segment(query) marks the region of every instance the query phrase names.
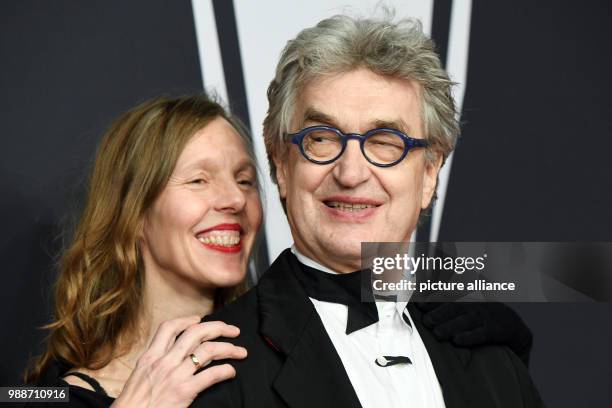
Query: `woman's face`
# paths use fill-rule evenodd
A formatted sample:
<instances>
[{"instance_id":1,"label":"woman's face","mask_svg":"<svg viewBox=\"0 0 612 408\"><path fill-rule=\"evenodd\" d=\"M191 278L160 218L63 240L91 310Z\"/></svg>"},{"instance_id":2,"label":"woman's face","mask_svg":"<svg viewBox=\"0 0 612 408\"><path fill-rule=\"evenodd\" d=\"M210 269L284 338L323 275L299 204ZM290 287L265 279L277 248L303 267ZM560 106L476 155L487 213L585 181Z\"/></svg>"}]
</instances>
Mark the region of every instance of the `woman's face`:
<instances>
[{"instance_id":1,"label":"woman's face","mask_svg":"<svg viewBox=\"0 0 612 408\"><path fill-rule=\"evenodd\" d=\"M146 269L154 268L165 281L177 284L184 281L196 288L215 288L236 285L244 278L251 249L262 219L262 211L256 183L256 170L237 131L224 118L218 117L196 133L187 143L166 186L149 211L145 219L143 231L143 257Z\"/></svg>"}]
</instances>

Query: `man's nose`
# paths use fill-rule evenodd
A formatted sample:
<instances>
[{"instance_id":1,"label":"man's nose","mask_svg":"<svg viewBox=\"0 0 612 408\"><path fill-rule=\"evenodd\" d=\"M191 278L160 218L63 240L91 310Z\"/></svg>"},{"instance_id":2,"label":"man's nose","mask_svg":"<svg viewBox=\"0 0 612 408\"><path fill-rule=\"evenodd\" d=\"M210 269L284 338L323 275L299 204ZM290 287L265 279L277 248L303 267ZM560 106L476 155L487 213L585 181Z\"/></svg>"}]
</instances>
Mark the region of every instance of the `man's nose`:
<instances>
[{"instance_id":1,"label":"man's nose","mask_svg":"<svg viewBox=\"0 0 612 408\"><path fill-rule=\"evenodd\" d=\"M218 212L237 213L244 209L246 202L245 192L240 187L234 180L219 182L215 190L214 207Z\"/></svg>"},{"instance_id":2,"label":"man's nose","mask_svg":"<svg viewBox=\"0 0 612 408\"><path fill-rule=\"evenodd\" d=\"M361 152L360 145L358 140L353 139L348 141L345 149L342 155L337 161L333 171L334 178L343 186L349 188L353 188L367 181L371 174L369 163Z\"/></svg>"}]
</instances>

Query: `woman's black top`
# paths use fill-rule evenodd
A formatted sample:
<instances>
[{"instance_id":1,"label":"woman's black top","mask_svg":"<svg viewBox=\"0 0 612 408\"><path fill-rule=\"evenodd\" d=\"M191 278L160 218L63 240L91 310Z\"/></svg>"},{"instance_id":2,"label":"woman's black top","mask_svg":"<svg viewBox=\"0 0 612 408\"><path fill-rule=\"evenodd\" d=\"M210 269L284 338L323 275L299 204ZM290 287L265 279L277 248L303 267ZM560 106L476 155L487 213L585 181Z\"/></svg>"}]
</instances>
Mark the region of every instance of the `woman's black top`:
<instances>
[{"instance_id":1,"label":"woman's black top","mask_svg":"<svg viewBox=\"0 0 612 408\"><path fill-rule=\"evenodd\" d=\"M26 404L26 407L38 408L45 407L64 407L87 408L104 408L108 407L113 403L115 399L109 396L101 385L93 378L82 373L72 372L65 372L62 374L58 373L57 367L50 367L43 375L37 385L49 387L68 387L69 397L69 403L64 402L32 403ZM85 388L69 384L61 377L74 376L79 378L88 383L94 390L90 390Z\"/></svg>"}]
</instances>

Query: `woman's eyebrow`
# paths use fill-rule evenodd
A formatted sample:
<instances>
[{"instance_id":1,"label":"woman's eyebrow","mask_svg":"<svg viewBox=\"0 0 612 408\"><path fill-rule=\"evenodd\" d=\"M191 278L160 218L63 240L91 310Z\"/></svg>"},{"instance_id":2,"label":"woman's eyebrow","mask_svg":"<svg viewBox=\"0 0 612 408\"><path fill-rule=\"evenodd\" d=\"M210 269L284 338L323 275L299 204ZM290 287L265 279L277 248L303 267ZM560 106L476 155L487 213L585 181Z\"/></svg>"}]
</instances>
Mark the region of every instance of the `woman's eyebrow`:
<instances>
[{"instance_id":1,"label":"woman's eyebrow","mask_svg":"<svg viewBox=\"0 0 612 408\"><path fill-rule=\"evenodd\" d=\"M210 168L215 168L215 161L210 159L205 158L201 158L187 165L182 168L183 171L188 171L205 168L205 169Z\"/></svg>"},{"instance_id":2,"label":"woman's eyebrow","mask_svg":"<svg viewBox=\"0 0 612 408\"><path fill-rule=\"evenodd\" d=\"M215 160L204 158L202 158L191 163L179 169L179 171L186 172L203 169L208 170L216 170L223 166L222 164ZM250 158L244 158L244 159L235 164L230 166L237 172L248 170L251 170L256 173L257 172L257 168Z\"/></svg>"},{"instance_id":3,"label":"woman's eyebrow","mask_svg":"<svg viewBox=\"0 0 612 408\"><path fill-rule=\"evenodd\" d=\"M254 171L252 172L257 173L257 168L255 164L249 159L245 159L236 165L237 171L238 172L244 171L247 170Z\"/></svg>"}]
</instances>

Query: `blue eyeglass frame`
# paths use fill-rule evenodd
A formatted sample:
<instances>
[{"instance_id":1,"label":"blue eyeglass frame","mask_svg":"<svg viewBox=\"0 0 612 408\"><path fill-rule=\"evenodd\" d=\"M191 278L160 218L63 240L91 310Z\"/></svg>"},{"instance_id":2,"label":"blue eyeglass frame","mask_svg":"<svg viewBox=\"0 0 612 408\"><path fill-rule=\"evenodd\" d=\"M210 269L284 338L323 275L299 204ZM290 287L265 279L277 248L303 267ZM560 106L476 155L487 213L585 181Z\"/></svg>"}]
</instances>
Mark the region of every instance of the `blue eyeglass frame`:
<instances>
[{"instance_id":1,"label":"blue eyeglass frame","mask_svg":"<svg viewBox=\"0 0 612 408\"><path fill-rule=\"evenodd\" d=\"M287 136L291 137L291 142L299 147L299 150L306 159L316 164L324 165L332 163L338 159L344 152L347 144L349 140L354 139L359 141L361 150L363 155L369 163L379 167L391 167L401 162L406 156L411 149L420 147L424 148L429 146L427 141L410 137L398 130L390 128L378 128L372 129L363 134L355 133L344 133L338 129L331 126L319 125L305 128L295 133L288 133ZM370 136L382 132L391 133L400 137L404 142L404 150L399 159L393 162L386 164L377 163L369 158L365 152L365 142ZM309 132L317 130L325 130L334 132L341 138L342 148L337 156L329 160L323 161L315 160L309 157L304 150L302 141Z\"/></svg>"}]
</instances>

